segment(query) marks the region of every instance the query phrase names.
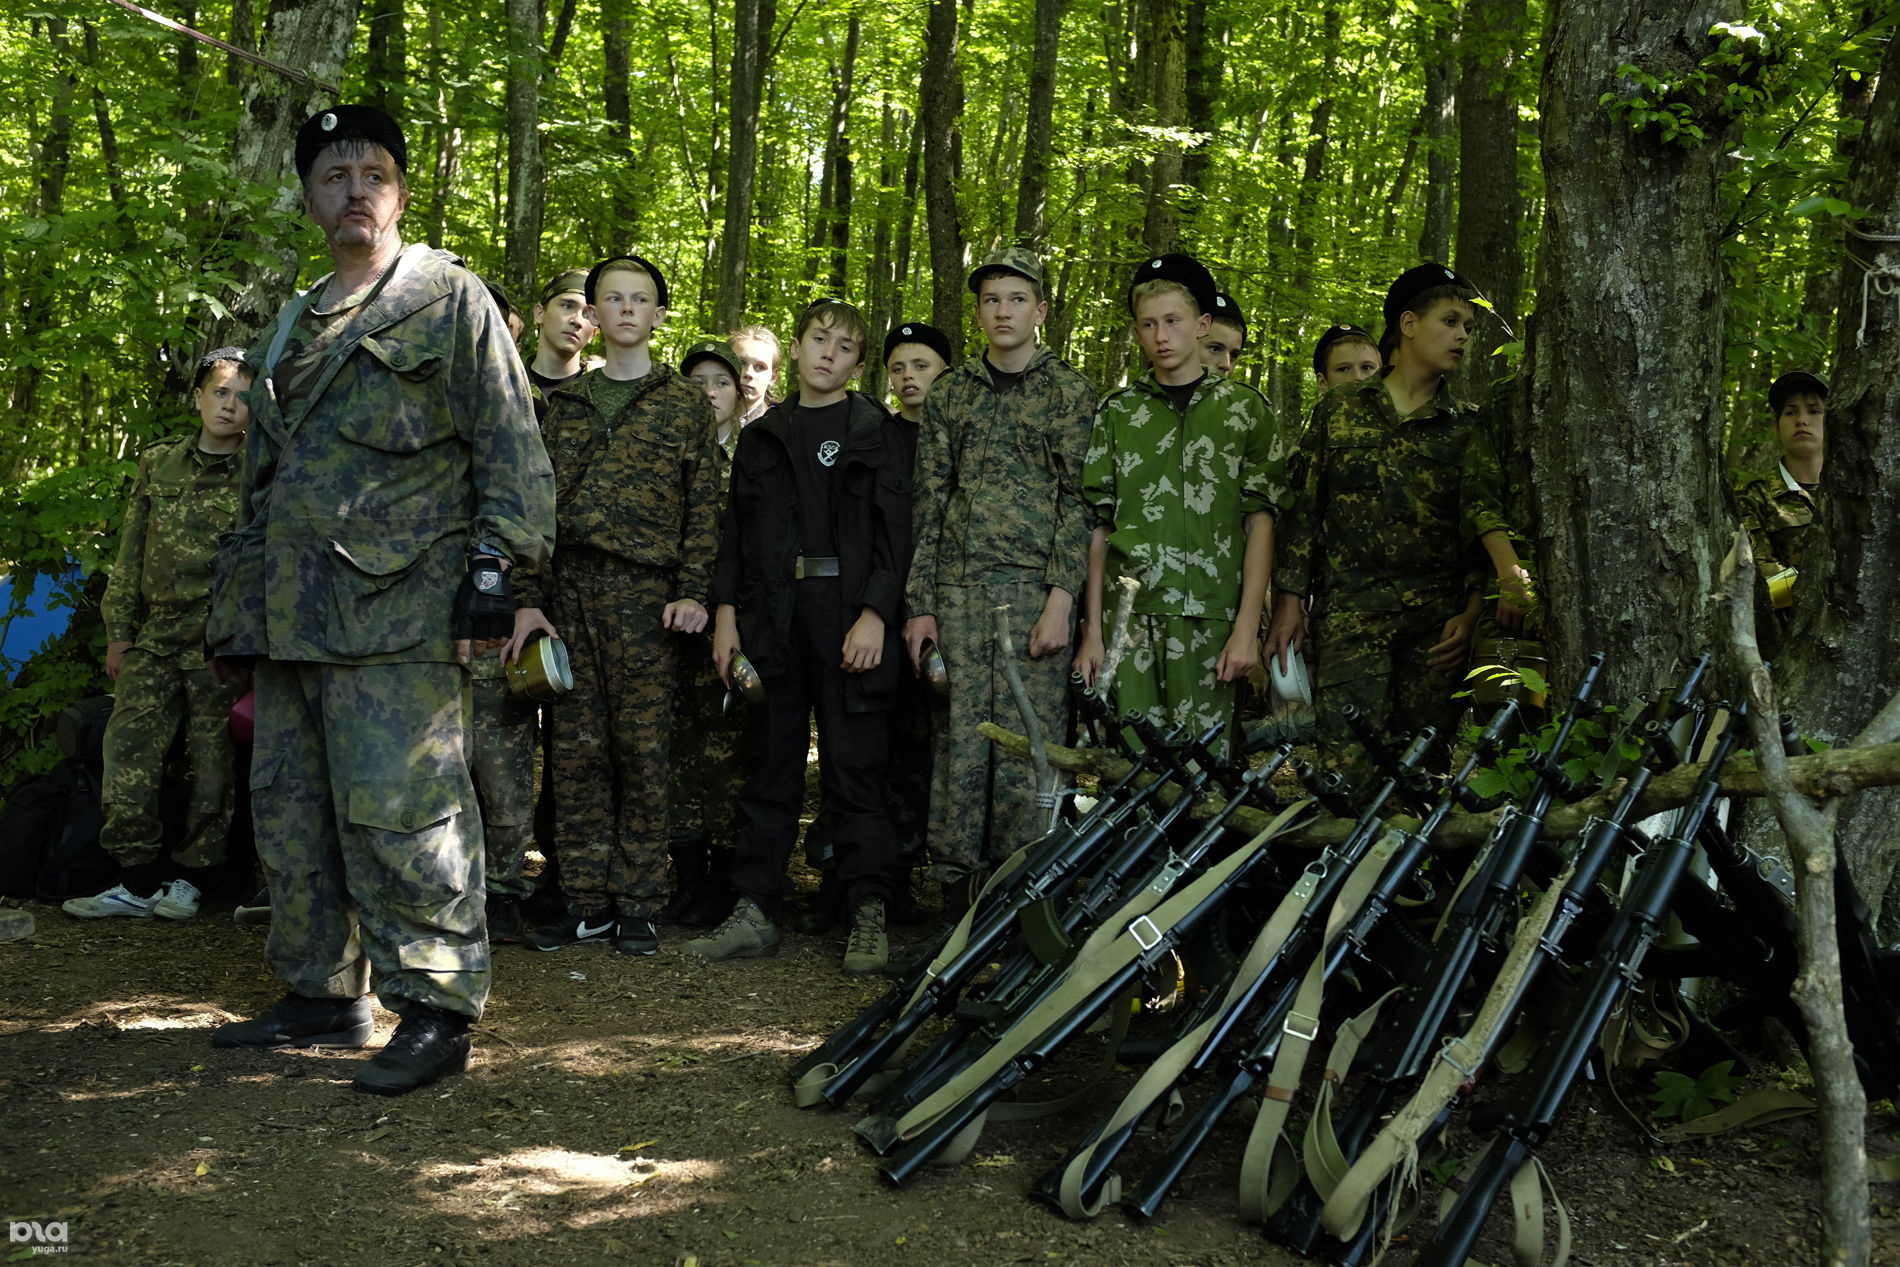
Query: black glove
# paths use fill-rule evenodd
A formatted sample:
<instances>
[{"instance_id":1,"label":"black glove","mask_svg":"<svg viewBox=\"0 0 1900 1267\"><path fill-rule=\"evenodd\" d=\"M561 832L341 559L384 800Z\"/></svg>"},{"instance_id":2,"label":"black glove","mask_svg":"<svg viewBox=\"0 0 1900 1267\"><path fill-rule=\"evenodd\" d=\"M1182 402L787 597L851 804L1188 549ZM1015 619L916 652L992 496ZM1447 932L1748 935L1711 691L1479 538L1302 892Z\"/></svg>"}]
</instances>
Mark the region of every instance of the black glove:
<instances>
[{"instance_id":1,"label":"black glove","mask_svg":"<svg viewBox=\"0 0 1900 1267\"><path fill-rule=\"evenodd\" d=\"M478 641L504 640L512 636L516 606L510 576L503 569L501 559L487 555L471 556L468 570L456 593L452 614L452 629L454 638Z\"/></svg>"}]
</instances>

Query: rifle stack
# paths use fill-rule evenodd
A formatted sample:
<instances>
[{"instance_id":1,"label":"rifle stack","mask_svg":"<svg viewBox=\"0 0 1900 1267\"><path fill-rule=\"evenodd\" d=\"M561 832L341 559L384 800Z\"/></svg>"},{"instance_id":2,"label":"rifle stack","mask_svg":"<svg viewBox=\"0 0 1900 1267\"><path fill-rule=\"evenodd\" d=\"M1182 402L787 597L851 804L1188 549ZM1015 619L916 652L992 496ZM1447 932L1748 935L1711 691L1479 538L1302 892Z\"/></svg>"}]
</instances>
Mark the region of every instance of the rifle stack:
<instances>
[{"instance_id":1,"label":"rifle stack","mask_svg":"<svg viewBox=\"0 0 1900 1267\"><path fill-rule=\"evenodd\" d=\"M1357 798L1277 747L1258 769L1214 755L1220 732L1164 734L1140 718L1113 719L1094 692L1078 689L1080 715L1098 742L1120 746L1132 765L1092 803L997 867L966 915L874 1002L792 1070L800 1105L868 1103L855 1129L893 1185L968 1155L988 1122L1075 1111L1118 1065L1138 1074L1030 1194L1071 1218L1093 1217L1111 1205L1150 1218L1218 1138L1230 1165L1239 1106L1257 1104L1240 1155L1239 1212L1289 1248L1340 1264L1369 1263L1416 1207L1419 1178L1441 1156L1448 1125L1479 1141L1430 1233L1410 1232L1421 1264L1463 1265L1507 1186L1515 1209L1534 1209L1551 1186L1536 1156L1580 1081L1606 1078L1604 1036L1625 1026L1639 989L1691 1015L1681 979L1722 975L1757 997L1717 1021L1772 1014L1801 1034L1786 988L1793 974L1792 883L1776 865L1729 840L1718 807L1720 774L1736 743L1740 718L1700 699L1706 655L1654 702L1608 711L1594 696L1604 656L1594 655L1562 714L1533 731L1510 700L1458 745L1454 771L1429 771L1430 731L1393 743L1349 716L1381 773ZM1891 1095L1900 1052L1891 960L1864 932L1865 914L1847 891L1842 914L1855 1040L1871 1093ZM1642 823L1635 812L1651 779L1701 753L1704 761L1688 804ZM1455 810L1496 812L1489 842L1471 857L1433 852L1432 839ZM1593 796L1610 805L1575 843L1544 838L1550 808ZM1316 853L1279 839L1322 808L1353 823L1342 842ZM1489 802L1470 783L1515 741L1516 787ZM1229 827L1241 805L1274 815L1267 829L1246 836ZM1696 1018L1701 1039L1732 1055L1717 1027ZM1275 789L1282 768L1296 771L1303 796ZM1557 1255L1567 1254L1567 1215L1556 1204ZM1296 1106L1307 1108L1304 1129L1289 1128ZM1131 1150L1146 1164L1123 1178Z\"/></svg>"}]
</instances>

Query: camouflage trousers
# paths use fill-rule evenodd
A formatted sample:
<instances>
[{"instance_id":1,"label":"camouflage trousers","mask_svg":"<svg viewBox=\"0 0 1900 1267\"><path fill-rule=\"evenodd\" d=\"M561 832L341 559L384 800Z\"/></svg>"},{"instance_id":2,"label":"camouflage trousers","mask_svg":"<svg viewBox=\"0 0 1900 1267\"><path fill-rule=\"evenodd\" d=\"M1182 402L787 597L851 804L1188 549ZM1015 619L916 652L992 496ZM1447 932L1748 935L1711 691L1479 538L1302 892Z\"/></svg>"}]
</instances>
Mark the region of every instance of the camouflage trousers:
<instances>
[{"instance_id":1,"label":"camouflage trousers","mask_svg":"<svg viewBox=\"0 0 1900 1267\"><path fill-rule=\"evenodd\" d=\"M380 1000L394 1012L418 1003L479 1019L490 988L490 967L485 925L482 830L465 756L466 676L455 664L409 663L379 665L261 662L256 671L255 747L250 780L258 853L266 875L273 910L266 950L274 971L294 993L348 999L364 993L373 966Z\"/></svg>"},{"instance_id":2,"label":"camouflage trousers","mask_svg":"<svg viewBox=\"0 0 1900 1267\"><path fill-rule=\"evenodd\" d=\"M749 776L746 707L738 702L730 714L722 711L727 691L712 663L710 636L698 635L681 640L674 714L667 815L668 838L675 843L703 839L720 846L733 845L743 821L739 799Z\"/></svg>"},{"instance_id":3,"label":"camouflage trousers","mask_svg":"<svg viewBox=\"0 0 1900 1267\"><path fill-rule=\"evenodd\" d=\"M1425 760L1426 769L1443 770L1464 705L1452 697L1465 688L1462 669L1442 674L1426 667L1430 648L1440 640L1445 622L1457 611L1449 604L1403 612L1328 611L1315 616L1309 658L1316 661L1312 678L1320 770L1344 775L1354 796L1365 795L1379 778L1376 765L1338 712L1342 705L1353 704L1386 736L1410 736L1426 725L1437 731L1437 740ZM1393 743L1395 758L1404 745Z\"/></svg>"},{"instance_id":4,"label":"camouflage trousers","mask_svg":"<svg viewBox=\"0 0 1900 1267\"><path fill-rule=\"evenodd\" d=\"M1058 742L1065 736L1071 653L1061 650L1034 661L1027 656L1030 632L1042 612L1049 588L1041 579L999 580L976 586L939 585L936 617L950 685L947 713L936 743L929 815L930 877L946 883L981 873L1048 829L1051 810L1037 804L1034 769L1027 760L999 751L976 728L986 720L1021 733L1024 725L996 651L994 607L1008 603L1016 663L1029 701L1048 739Z\"/></svg>"},{"instance_id":5,"label":"camouflage trousers","mask_svg":"<svg viewBox=\"0 0 1900 1267\"><path fill-rule=\"evenodd\" d=\"M1196 737L1218 723L1224 727L1212 749L1218 757L1228 754L1235 727L1242 683L1221 683L1216 675L1219 657L1233 626L1224 620L1154 614L1136 614L1130 620L1131 647L1116 672L1113 705L1118 716L1136 711L1165 731L1184 725Z\"/></svg>"},{"instance_id":6,"label":"camouflage trousers","mask_svg":"<svg viewBox=\"0 0 1900 1267\"><path fill-rule=\"evenodd\" d=\"M534 771L537 735L538 706L516 699L508 692L504 678L476 675L472 679L468 734L469 766L479 803L483 827L487 892L498 896L525 897L533 893L533 885L523 877L526 853L532 841L536 800Z\"/></svg>"},{"instance_id":7,"label":"camouflage trousers","mask_svg":"<svg viewBox=\"0 0 1900 1267\"><path fill-rule=\"evenodd\" d=\"M669 895L667 808L668 763L677 676L678 637L661 628L664 607L675 598L676 577L669 573L639 567L586 549L562 557L555 590L553 620L568 648L574 689L549 707L556 810L555 841L563 896L571 915L614 909L621 915L651 918Z\"/></svg>"},{"instance_id":8,"label":"camouflage trousers","mask_svg":"<svg viewBox=\"0 0 1900 1267\"><path fill-rule=\"evenodd\" d=\"M182 866L198 868L222 862L235 807L234 746L228 731L228 713L242 692L218 683L205 668L185 668L178 659L134 648L127 650L116 686L113 710L104 735L103 820L99 843L113 859L126 867L154 861L162 849L162 825L158 807L167 751L181 725L185 727L186 758L191 770L191 788L185 837L172 854Z\"/></svg>"}]
</instances>

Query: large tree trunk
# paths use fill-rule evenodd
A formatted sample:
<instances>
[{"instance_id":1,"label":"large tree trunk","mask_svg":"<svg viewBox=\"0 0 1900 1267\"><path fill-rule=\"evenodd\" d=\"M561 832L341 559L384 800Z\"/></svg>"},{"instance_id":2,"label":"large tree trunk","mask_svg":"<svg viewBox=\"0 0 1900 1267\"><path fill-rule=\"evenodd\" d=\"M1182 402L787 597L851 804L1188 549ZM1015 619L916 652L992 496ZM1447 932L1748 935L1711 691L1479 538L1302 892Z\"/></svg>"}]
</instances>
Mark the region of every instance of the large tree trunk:
<instances>
[{"instance_id":1,"label":"large tree trunk","mask_svg":"<svg viewBox=\"0 0 1900 1267\"><path fill-rule=\"evenodd\" d=\"M1422 114L1426 154L1425 211L1417 252L1422 259L1442 262L1450 257L1456 195L1458 107L1456 84L1455 34L1448 18L1439 23L1421 14L1416 20L1419 50L1423 68L1425 90Z\"/></svg>"},{"instance_id":2,"label":"large tree trunk","mask_svg":"<svg viewBox=\"0 0 1900 1267\"><path fill-rule=\"evenodd\" d=\"M366 78L369 100L380 108L400 118L402 114L401 105L406 74L406 38L403 0L370 0Z\"/></svg>"},{"instance_id":3,"label":"large tree trunk","mask_svg":"<svg viewBox=\"0 0 1900 1267\"><path fill-rule=\"evenodd\" d=\"M612 184L612 218L614 231L630 245L638 239L640 231L640 202L634 192L638 185L636 160L633 152L629 82L631 71L631 19L628 0L603 0L602 15L603 65L603 112L607 121L609 135L624 167Z\"/></svg>"},{"instance_id":4,"label":"large tree trunk","mask_svg":"<svg viewBox=\"0 0 1900 1267\"><path fill-rule=\"evenodd\" d=\"M302 203L294 159L295 132L329 95L301 81L290 81L261 68L247 75L243 108L233 146L233 178L279 189L275 210L296 214ZM278 237L267 220L250 227L251 245L258 254L237 259L230 269L237 282L224 297L230 316L212 323L204 347L248 343L294 291L304 238L298 229ZM315 81L338 81L357 25L360 0L273 0L266 15L262 54L274 61L303 70Z\"/></svg>"},{"instance_id":5,"label":"large tree trunk","mask_svg":"<svg viewBox=\"0 0 1900 1267\"><path fill-rule=\"evenodd\" d=\"M1216 129L1215 107L1220 95L1223 66L1220 39L1211 38L1207 28L1207 0L1188 0L1185 34L1185 107L1187 128L1199 139L1184 157L1181 183L1204 196L1208 191L1206 182L1213 167L1208 153Z\"/></svg>"},{"instance_id":6,"label":"large tree trunk","mask_svg":"<svg viewBox=\"0 0 1900 1267\"><path fill-rule=\"evenodd\" d=\"M73 72L66 18L44 18L52 57L61 68L56 77L47 124L38 144L39 192L38 215L52 221L64 214L64 195L71 166L77 80ZM19 319L23 329L22 347L55 336L59 321L59 251L35 244L19 272ZM41 355L24 359L13 379L10 403L11 420L22 432L31 426L46 371ZM14 454L10 463L16 476L8 486L18 486L18 465L25 455L22 449Z\"/></svg>"},{"instance_id":7,"label":"large tree trunk","mask_svg":"<svg viewBox=\"0 0 1900 1267\"><path fill-rule=\"evenodd\" d=\"M1538 305L1529 348L1533 519L1538 525L1546 629L1559 679L1572 681L1589 652L1612 650L1600 696L1625 703L1727 635L1709 598L1729 542L1722 457L1722 319L1725 297L1719 254L1718 186L1735 123L1720 114L1727 84L1717 80L1686 100L1705 137L1665 139L1658 128L1633 129L1598 103L1604 93L1624 91L1616 69L1629 63L1664 81L1683 83L1713 44L1710 27L1731 12L1722 0L1683 5L1641 0L1631 11L1562 0L1552 10L1541 103L1547 205L1539 257Z\"/></svg>"},{"instance_id":8,"label":"large tree trunk","mask_svg":"<svg viewBox=\"0 0 1900 1267\"><path fill-rule=\"evenodd\" d=\"M945 332L954 347L961 347L966 267L957 192L960 142L957 125L963 106L963 84L959 58L958 0L931 0L926 28L926 57L920 95L924 180L932 278L932 323Z\"/></svg>"},{"instance_id":9,"label":"large tree trunk","mask_svg":"<svg viewBox=\"0 0 1900 1267\"><path fill-rule=\"evenodd\" d=\"M1890 40L1845 197L1869 214L1849 228L1841 277L1835 355L1825 431L1824 510L1806 545L1796 596L1796 632L1787 642L1777 676L1806 733L1837 745L1856 733L1900 684L1900 375L1894 350L1900 342L1900 316L1894 297L1867 283L1872 272L1900 270L1900 70L1900 42ZM1860 893L1879 911L1882 940L1900 940L1900 897L1895 880L1900 857L1900 795L1882 793L1857 797L1840 808L1837 841Z\"/></svg>"},{"instance_id":10,"label":"large tree trunk","mask_svg":"<svg viewBox=\"0 0 1900 1267\"><path fill-rule=\"evenodd\" d=\"M1045 216L1052 145L1060 25L1064 0L1035 0L1035 30L1014 228L1016 242L1041 247L1046 234Z\"/></svg>"},{"instance_id":11,"label":"large tree trunk","mask_svg":"<svg viewBox=\"0 0 1900 1267\"><path fill-rule=\"evenodd\" d=\"M1456 269L1487 297L1502 325L1485 324L1474 339L1479 355L1467 357L1460 378L1460 390L1469 400L1481 400L1488 383L1505 369L1502 358L1491 354L1511 337L1504 327L1516 328L1523 269L1519 232L1524 207L1517 171L1518 104L1515 98L1513 70L1522 48L1527 15L1526 0L1472 0L1467 9L1461 43L1463 57L1462 80L1458 93L1459 159Z\"/></svg>"},{"instance_id":12,"label":"large tree trunk","mask_svg":"<svg viewBox=\"0 0 1900 1267\"><path fill-rule=\"evenodd\" d=\"M833 95L830 123L823 153L820 200L812 221L805 273L807 284L816 279L828 259L826 294L841 295L848 275L848 249L852 170L849 136L849 122L857 55L861 44L862 18L853 14L848 23L844 50L840 58L834 58L830 67Z\"/></svg>"},{"instance_id":13,"label":"large tree trunk","mask_svg":"<svg viewBox=\"0 0 1900 1267\"><path fill-rule=\"evenodd\" d=\"M1186 54L1180 0L1150 0L1152 25L1150 38L1153 120L1156 127L1172 131L1180 129L1185 111ZM1179 230L1174 194L1183 177L1183 154L1178 140L1163 140L1150 165L1148 200L1141 238L1147 254L1159 254L1173 250Z\"/></svg>"},{"instance_id":14,"label":"large tree trunk","mask_svg":"<svg viewBox=\"0 0 1900 1267\"><path fill-rule=\"evenodd\" d=\"M508 191L504 277L510 291L524 300L534 292L545 199L545 177L539 123L539 92L542 58L542 20L539 0L508 0L509 74L506 92L508 139Z\"/></svg>"},{"instance_id":15,"label":"large tree trunk","mask_svg":"<svg viewBox=\"0 0 1900 1267\"><path fill-rule=\"evenodd\" d=\"M719 250L718 297L713 326L727 332L746 322L746 281L758 156L757 138L769 45L776 12L776 0L734 0L734 44L730 75L730 112L723 220Z\"/></svg>"}]
</instances>

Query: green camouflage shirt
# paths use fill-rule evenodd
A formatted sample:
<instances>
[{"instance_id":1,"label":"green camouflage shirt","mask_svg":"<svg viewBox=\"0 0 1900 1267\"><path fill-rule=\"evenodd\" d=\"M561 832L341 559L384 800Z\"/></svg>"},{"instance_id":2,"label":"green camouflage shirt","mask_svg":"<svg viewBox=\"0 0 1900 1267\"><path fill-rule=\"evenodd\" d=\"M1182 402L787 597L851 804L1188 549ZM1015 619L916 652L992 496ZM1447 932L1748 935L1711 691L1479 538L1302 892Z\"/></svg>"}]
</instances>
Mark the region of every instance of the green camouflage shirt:
<instances>
[{"instance_id":1,"label":"green camouflage shirt","mask_svg":"<svg viewBox=\"0 0 1900 1267\"><path fill-rule=\"evenodd\" d=\"M1779 465L1775 477L1752 480L1737 491L1737 501L1742 520L1749 530L1753 557L1762 577L1766 579L1786 569L1800 567L1804 544L1817 512L1817 499L1791 476L1784 465Z\"/></svg>"},{"instance_id":2,"label":"green camouflage shirt","mask_svg":"<svg viewBox=\"0 0 1900 1267\"><path fill-rule=\"evenodd\" d=\"M937 612L937 585L976 585L1000 574L1034 573L1042 582L1080 596L1085 580L1092 519L1082 497L1082 477L1096 405L1096 392L1087 381L1047 348L1038 348L1017 386L998 393L980 354L947 371L931 384L919 430L914 501L914 553L906 593L906 609L914 616Z\"/></svg>"},{"instance_id":3,"label":"green camouflage shirt","mask_svg":"<svg viewBox=\"0 0 1900 1267\"><path fill-rule=\"evenodd\" d=\"M1102 401L1084 477L1086 499L1109 531L1106 577L1130 575L1141 583L1133 609L1138 613L1234 620L1242 584L1246 516L1262 511L1277 515L1288 501L1287 447L1263 397L1252 388L1209 371L1195 386L1185 414L1178 414L1166 390L1151 373Z\"/></svg>"},{"instance_id":4,"label":"green camouflage shirt","mask_svg":"<svg viewBox=\"0 0 1900 1267\"><path fill-rule=\"evenodd\" d=\"M1443 381L1434 397L1413 414L1401 419L1381 375L1333 389L1320 399L1292 467L1294 498L1287 530L1276 543L1275 589L1285 592L1322 596L1331 609L1394 612L1461 602L1476 568L1471 551L1480 532L1503 526L1501 472L1492 443L1473 443L1477 410L1456 401Z\"/></svg>"},{"instance_id":5,"label":"green camouflage shirt","mask_svg":"<svg viewBox=\"0 0 1900 1267\"><path fill-rule=\"evenodd\" d=\"M185 668L200 668L211 585L211 559L217 550L219 534L230 530L236 520L240 454L210 454L199 450L196 435L154 445L143 452L128 506L116 563L101 606L109 642L129 642L145 652L179 657Z\"/></svg>"},{"instance_id":6,"label":"green camouflage shirt","mask_svg":"<svg viewBox=\"0 0 1900 1267\"><path fill-rule=\"evenodd\" d=\"M267 368L279 323L272 323L246 357L260 371L247 395L250 411L237 531L227 536L213 564L214 598L207 638L219 653L334 663L452 662L451 609L472 545L482 543L528 568L546 561L554 536L553 476L535 426L525 371L486 287L453 256L417 243L406 247L386 280L304 357L287 353ZM287 372L296 380L296 400L280 408L275 375ZM327 285L327 277L289 304L280 319L293 318Z\"/></svg>"},{"instance_id":7,"label":"green camouflage shirt","mask_svg":"<svg viewBox=\"0 0 1900 1267\"><path fill-rule=\"evenodd\" d=\"M718 539L721 469L713 411L701 387L658 361L612 418L605 417L595 401L594 387L603 381L603 371L593 370L552 390L543 429L556 481L558 534L563 551L585 546L647 568L678 572L677 596L706 603ZM517 592L524 606L544 606L548 595L547 578L531 573L516 580Z\"/></svg>"}]
</instances>

